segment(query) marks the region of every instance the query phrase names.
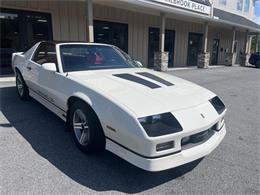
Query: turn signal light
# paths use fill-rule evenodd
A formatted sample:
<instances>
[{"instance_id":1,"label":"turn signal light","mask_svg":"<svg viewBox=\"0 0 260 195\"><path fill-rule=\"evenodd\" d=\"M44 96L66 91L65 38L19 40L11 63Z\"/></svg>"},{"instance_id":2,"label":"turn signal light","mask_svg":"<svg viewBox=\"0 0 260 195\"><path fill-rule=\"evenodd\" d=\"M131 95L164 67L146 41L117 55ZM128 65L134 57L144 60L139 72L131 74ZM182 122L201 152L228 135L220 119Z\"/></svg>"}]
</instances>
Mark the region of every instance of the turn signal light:
<instances>
[{"instance_id":1,"label":"turn signal light","mask_svg":"<svg viewBox=\"0 0 260 195\"><path fill-rule=\"evenodd\" d=\"M173 148L174 148L174 141L168 141L170 142L161 143L156 145L156 149L157 153L159 151L167 150Z\"/></svg>"}]
</instances>

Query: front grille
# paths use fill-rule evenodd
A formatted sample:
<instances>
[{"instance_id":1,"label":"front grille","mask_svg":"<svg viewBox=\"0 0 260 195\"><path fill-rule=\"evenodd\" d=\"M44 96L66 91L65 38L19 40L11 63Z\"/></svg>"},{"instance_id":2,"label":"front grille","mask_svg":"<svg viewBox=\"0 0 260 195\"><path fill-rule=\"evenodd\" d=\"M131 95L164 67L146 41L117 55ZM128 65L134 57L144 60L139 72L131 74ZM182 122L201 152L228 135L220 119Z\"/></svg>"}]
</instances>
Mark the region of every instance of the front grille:
<instances>
[{"instance_id":1,"label":"front grille","mask_svg":"<svg viewBox=\"0 0 260 195\"><path fill-rule=\"evenodd\" d=\"M213 136L215 132L214 131L214 127L213 129L214 125L211 129L210 127L209 129L195 134L182 138L181 143L182 150L185 150L196 146L206 142L209 139Z\"/></svg>"}]
</instances>

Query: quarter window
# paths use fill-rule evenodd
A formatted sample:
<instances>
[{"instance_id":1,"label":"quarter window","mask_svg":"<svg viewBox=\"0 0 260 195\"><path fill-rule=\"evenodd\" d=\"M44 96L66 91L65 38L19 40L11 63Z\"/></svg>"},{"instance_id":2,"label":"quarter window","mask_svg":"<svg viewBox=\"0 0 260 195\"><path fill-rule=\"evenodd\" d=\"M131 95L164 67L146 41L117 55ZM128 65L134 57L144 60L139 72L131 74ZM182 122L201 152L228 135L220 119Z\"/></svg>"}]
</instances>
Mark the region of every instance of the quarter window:
<instances>
[{"instance_id":1,"label":"quarter window","mask_svg":"<svg viewBox=\"0 0 260 195\"><path fill-rule=\"evenodd\" d=\"M41 65L44 63L55 63L57 66L57 60L55 46L54 44L45 43L41 43L37 50L36 51L32 60L37 63Z\"/></svg>"}]
</instances>

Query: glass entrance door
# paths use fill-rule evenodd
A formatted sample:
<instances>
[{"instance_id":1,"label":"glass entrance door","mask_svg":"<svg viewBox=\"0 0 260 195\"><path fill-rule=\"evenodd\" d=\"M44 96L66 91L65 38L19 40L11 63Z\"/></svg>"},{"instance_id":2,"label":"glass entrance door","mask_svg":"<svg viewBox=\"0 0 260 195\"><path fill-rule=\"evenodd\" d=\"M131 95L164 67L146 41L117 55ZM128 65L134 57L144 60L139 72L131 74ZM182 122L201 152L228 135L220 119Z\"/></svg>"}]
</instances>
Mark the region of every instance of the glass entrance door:
<instances>
[{"instance_id":1,"label":"glass entrance door","mask_svg":"<svg viewBox=\"0 0 260 195\"><path fill-rule=\"evenodd\" d=\"M165 33L165 46L164 50L167 52L169 52L168 57L169 57L168 66L170 68L174 66L174 54L175 38L175 31L173 30L166 30Z\"/></svg>"},{"instance_id":2,"label":"glass entrance door","mask_svg":"<svg viewBox=\"0 0 260 195\"><path fill-rule=\"evenodd\" d=\"M148 49L148 68L153 68L154 62L154 53L159 51L159 39L160 29L158 28L151 28L150 26L149 30L149 34Z\"/></svg>"},{"instance_id":3,"label":"glass entrance door","mask_svg":"<svg viewBox=\"0 0 260 195\"><path fill-rule=\"evenodd\" d=\"M158 28L154 28L150 27L149 29L149 33L148 50L148 68L153 68L154 60L154 53L159 51L159 39L160 29ZM168 55L169 59L168 63L168 67L173 67L174 63L174 49L175 35L175 31L173 30L165 30L165 45L164 50L169 53Z\"/></svg>"},{"instance_id":4,"label":"glass entrance door","mask_svg":"<svg viewBox=\"0 0 260 195\"><path fill-rule=\"evenodd\" d=\"M1 59L0 64L1 70L0 74L6 74L11 73L11 57L13 52L22 52L28 49L37 42L43 40L52 40L52 33L51 18L50 14L37 12L26 11L7 9L2 8L0 14L0 26L1 30L0 34L1 38L0 46L1 54Z\"/></svg>"},{"instance_id":5,"label":"glass entrance door","mask_svg":"<svg viewBox=\"0 0 260 195\"><path fill-rule=\"evenodd\" d=\"M212 56L211 64L214 65L216 65L218 62L218 58L219 44L219 39L214 39L213 41Z\"/></svg>"},{"instance_id":6,"label":"glass entrance door","mask_svg":"<svg viewBox=\"0 0 260 195\"><path fill-rule=\"evenodd\" d=\"M202 48L203 34L197 33L189 33L188 46L187 64L189 66L197 66L198 56L198 55L202 50Z\"/></svg>"}]
</instances>

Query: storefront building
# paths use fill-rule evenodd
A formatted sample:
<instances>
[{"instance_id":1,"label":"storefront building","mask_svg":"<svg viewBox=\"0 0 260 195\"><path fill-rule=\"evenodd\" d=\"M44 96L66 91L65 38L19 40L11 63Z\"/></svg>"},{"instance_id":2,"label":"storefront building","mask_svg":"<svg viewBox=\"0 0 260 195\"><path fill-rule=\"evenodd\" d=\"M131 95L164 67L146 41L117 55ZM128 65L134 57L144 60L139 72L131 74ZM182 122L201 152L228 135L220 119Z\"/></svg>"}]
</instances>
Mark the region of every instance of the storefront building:
<instances>
[{"instance_id":1,"label":"storefront building","mask_svg":"<svg viewBox=\"0 0 260 195\"><path fill-rule=\"evenodd\" d=\"M9 1L5 0L1 2L1 13L0 17L1 27L1 68L10 66L11 53L17 51L24 51L40 40L75 41L109 43L119 47L135 59L141 61L145 67L153 68L156 63L164 63L166 58L168 68L177 67L193 66L206 67L210 65L226 64L227 65L238 64L245 65L247 62L252 36L257 36L260 32L260 26L252 21L254 10L253 0L215 0L211 1L207 0L92 0L70 1L38 1L34 0L14 1Z\"/></svg>"}]
</instances>

